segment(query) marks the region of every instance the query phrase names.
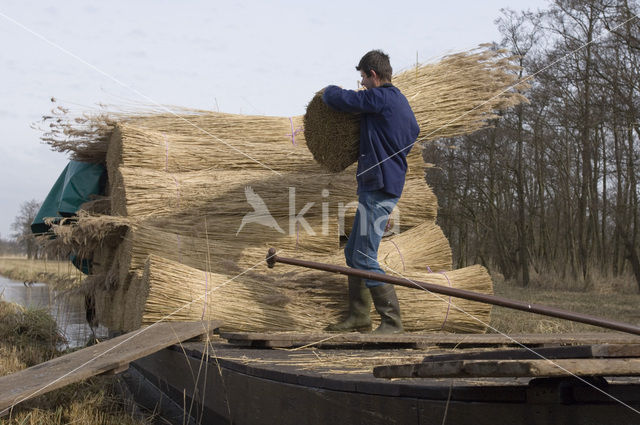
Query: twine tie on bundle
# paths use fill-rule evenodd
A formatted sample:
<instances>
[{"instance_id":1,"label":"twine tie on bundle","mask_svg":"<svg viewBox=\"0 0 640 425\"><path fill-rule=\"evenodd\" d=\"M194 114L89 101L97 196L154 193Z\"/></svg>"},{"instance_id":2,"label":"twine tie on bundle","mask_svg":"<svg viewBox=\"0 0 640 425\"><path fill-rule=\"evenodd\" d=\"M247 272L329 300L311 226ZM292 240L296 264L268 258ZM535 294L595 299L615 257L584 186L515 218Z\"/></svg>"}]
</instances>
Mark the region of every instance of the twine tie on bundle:
<instances>
[{"instance_id":1,"label":"twine tie on bundle","mask_svg":"<svg viewBox=\"0 0 640 425\"><path fill-rule=\"evenodd\" d=\"M402 254L398 246L395 241L391 240L390 241L395 247L398 252L402 263L403 271L404 272L406 272L404 259Z\"/></svg>"},{"instance_id":2,"label":"twine tie on bundle","mask_svg":"<svg viewBox=\"0 0 640 425\"><path fill-rule=\"evenodd\" d=\"M291 133L286 135L291 137L292 145L296 146L295 136L302 132L303 131L303 127L301 126L294 130L294 127L293 120L290 116L289 119L291 127Z\"/></svg>"},{"instance_id":3,"label":"twine tie on bundle","mask_svg":"<svg viewBox=\"0 0 640 425\"><path fill-rule=\"evenodd\" d=\"M449 296L447 309L444 320L440 329L441 330L443 330L449 315L451 303L451 296ZM446 279L450 288L452 287L451 282L447 276L445 271L440 271L439 273L443 275ZM429 273L433 273L429 266L427 264L427 269Z\"/></svg>"},{"instance_id":4,"label":"twine tie on bundle","mask_svg":"<svg viewBox=\"0 0 640 425\"><path fill-rule=\"evenodd\" d=\"M180 188L179 183L174 174L172 177L176 186L176 195L177 205L179 209L180 203Z\"/></svg>"},{"instance_id":5,"label":"twine tie on bundle","mask_svg":"<svg viewBox=\"0 0 640 425\"><path fill-rule=\"evenodd\" d=\"M168 172L168 168L169 150L168 137L165 135L164 134L165 150L165 172Z\"/></svg>"},{"instance_id":6,"label":"twine tie on bundle","mask_svg":"<svg viewBox=\"0 0 640 425\"><path fill-rule=\"evenodd\" d=\"M183 261L181 250L181 239L179 234L176 234L177 248L178 252L179 262L182 263Z\"/></svg>"}]
</instances>

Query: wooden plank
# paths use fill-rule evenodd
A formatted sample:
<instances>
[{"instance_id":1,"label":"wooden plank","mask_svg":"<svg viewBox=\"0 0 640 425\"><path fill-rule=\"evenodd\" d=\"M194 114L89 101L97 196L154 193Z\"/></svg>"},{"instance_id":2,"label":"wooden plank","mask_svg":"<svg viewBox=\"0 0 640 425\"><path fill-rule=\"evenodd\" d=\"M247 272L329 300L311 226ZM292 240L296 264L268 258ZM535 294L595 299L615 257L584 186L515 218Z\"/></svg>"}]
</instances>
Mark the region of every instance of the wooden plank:
<instances>
[{"instance_id":1,"label":"wooden plank","mask_svg":"<svg viewBox=\"0 0 640 425\"><path fill-rule=\"evenodd\" d=\"M423 362L436 361L467 360L499 360L540 359L545 358L549 359L590 358L633 357L640 357L640 344L599 344L595 345L560 346L550 347L537 347L533 350L529 349L519 349L493 350L451 353L427 356L423 360Z\"/></svg>"},{"instance_id":2,"label":"wooden plank","mask_svg":"<svg viewBox=\"0 0 640 425\"><path fill-rule=\"evenodd\" d=\"M601 344L592 346L592 351L593 357L640 357L640 344Z\"/></svg>"},{"instance_id":3,"label":"wooden plank","mask_svg":"<svg viewBox=\"0 0 640 425\"><path fill-rule=\"evenodd\" d=\"M395 374L392 366L382 366L374 368L374 376L382 378L418 378L487 377L550 377L575 375L582 376L640 376L640 358L616 358L614 359L557 359L552 362L547 360L464 360L422 363L415 364L408 374L408 369L395 369L395 371L402 371L402 375Z\"/></svg>"},{"instance_id":4,"label":"wooden plank","mask_svg":"<svg viewBox=\"0 0 640 425\"><path fill-rule=\"evenodd\" d=\"M99 374L123 370L131 361L144 357L170 345L209 333L220 326L221 322L213 321L205 322L166 322L153 325L74 352L10 375L0 377L0 415L16 404L28 399L64 386Z\"/></svg>"},{"instance_id":5,"label":"wooden plank","mask_svg":"<svg viewBox=\"0 0 640 425\"><path fill-rule=\"evenodd\" d=\"M507 336L496 334L447 334L443 333L415 334L376 335L363 333L297 333L293 332L275 333L224 333L220 336L232 343L245 346L276 347L292 347L312 344L320 346L325 346L351 344L391 344L413 345L418 347L435 346L481 347L486 346L517 346L521 344L529 346L602 344L640 344L640 337L623 333L613 332L566 334L515 334Z\"/></svg>"}]
</instances>

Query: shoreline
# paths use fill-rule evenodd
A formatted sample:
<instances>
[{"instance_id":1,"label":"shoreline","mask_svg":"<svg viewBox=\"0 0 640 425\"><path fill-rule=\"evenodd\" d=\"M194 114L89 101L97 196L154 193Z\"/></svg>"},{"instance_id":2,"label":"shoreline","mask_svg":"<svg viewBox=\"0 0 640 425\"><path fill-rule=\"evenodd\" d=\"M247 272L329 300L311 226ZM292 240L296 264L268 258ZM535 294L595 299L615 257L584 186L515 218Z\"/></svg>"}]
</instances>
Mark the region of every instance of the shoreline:
<instances>
[{"instance_id":1,"label":"shoreline","mask_svg":"<svg viewBox=\"0 0 640 425\"><path fill-rule=\"evenodd\" d=\"M50 260L37 260L14 256L4 256L0 258L0 275L13 280L28 283L43 283L47 284L54 290L59 291L71 289L79 286L83 280L85 275L75 268L70 261Z\"/></svg>"}]
</instances>

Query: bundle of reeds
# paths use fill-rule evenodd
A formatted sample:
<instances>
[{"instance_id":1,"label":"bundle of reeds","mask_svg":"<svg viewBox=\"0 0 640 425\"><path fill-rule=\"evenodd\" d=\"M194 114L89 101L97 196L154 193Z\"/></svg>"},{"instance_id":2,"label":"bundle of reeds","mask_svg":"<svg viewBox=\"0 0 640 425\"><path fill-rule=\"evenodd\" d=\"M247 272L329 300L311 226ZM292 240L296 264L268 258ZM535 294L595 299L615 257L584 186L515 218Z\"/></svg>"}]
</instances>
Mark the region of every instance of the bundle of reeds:
<instances>
[{"instance_id":1,"label":"bundle of reeds","mask_svg":"<svg viewBox=\"0 0 640 425\"><path fill-rule=\"evenodd\" d=\"M42 118L42 140L57 151L69 153L71 158L79 161L106 164L108 169L115 170L119 165L130 166L140 165L149 168L162 169L173 172L191 171L211 167L211 161L217 161L222 166L230 169L259 168L270 169L269 164L273 163L275 172L299 169L303 167L319 170L306 148L302 130L302 117L282 117L256 116L220 113L188 108L169 107L151 108L142 106L132 110L106 110L78 115L62 107L57 107Z\"/></svg>"},{"instance_id":2,"label":"bundle of reeds","mask_svg":"<svg viewBox=\"0 0 640 425\"><path fill-rule=\"evenodd\" d=\"M243 268L249 268L261 263L269 247L274 247L301 257L321 259L329 255L336 255L329 262L344 261L339 245L337 233L327 236L311 236L302 231L298 234L284 236L275 232L256 232L232 237L215 233L212 225L215 221L202 222L202 228L197 230L185 228L181 230L176 228L176 221L172 220L166 225L162 221L144 220L132 226L123 239L119 253L120 270L118 276L124 282L131 272L140 270L147 256L151 254L161 256L203 270L209 270L222 273L229 273L233 265ZM427 221L395 236L383 239L379 252L380 261L393 269L402 270L404 264L409 266L413 264L438 270L451 268L451 252L446 238L439 227L432 221Z\"/></svg>"},{"instance_id":3,"label":"bundle of reeds","mask_svg":"<svg viewBox=\"0 0 640 425\"><path fill-rule=\"evenodd\" d=\"M437 214L438 205L436 197L432 190L422 177L412 176L407 177L402 195L392 213L388 224L388 228L395 233L403 232L421 224L426 221L435 221ZM345 210L344 217L344 225L340 220L340 234L348 236L352 228L357 206L357 199L354 199ZM353 183L355 186L355 177Z\"/></svg>"},{"instance_id":4,"label":"bundle of reeds","mask_svg":"<svg viewBox=\"0 0 640 425\"><path fill-rule=\"evenodd\" d=\"M288 217L305 209L304 218L327 216L326 223L334 223L337 216L340 234L349 234L357 207L356 182L351 170L335 175L317 175L305 173L288 173L281 176L276 176L267 171L256 171L239 174L229 170L204 170L185 173L170 173L142 168L121 167L115 174L115 179L111 185L112 214L133 217L154 217L175 215L180 211L188 211L192 217L209 216L213 225L223 219L237 222L229 225L240 227L244 214L251 214L257 206L263 205L284 230L288 231ZM392 215L392 223L402 231L415 226L426 220L434 220L437 212L437 201L432 191L423 179L408 178L402 196ZM334 236L336 231L332 227L327 230ZM322 232L323 228L316 228L315 232Z\"/></svg>"},{"instance_id":5,"label":"bundle of reeds","mask_svg":"<svg viewBox=\"0 0 640 425\"><path fill-rule=\"evenodd\" d=\"M337 111L328 107L322 99L324 89L315 94L307 106L304 118L304 132L308 148L315 160L330 172L341 172L359 159L360 119L359 114L346 113ZM335 149L339 143L339 148Z\"/></svg>"},{"instance_id":6,"label":"bundle of reeds","mask_svg":"<svg viewBox=\"0 0 640 425\"><path fill-rule=\"evenodd\" d=\"M298 330L319 331L344 313L345 285L337 279L335 275L319 276L317 272L301 271L298 275L276 276L268 280L258 279L249 273L233 278L192 268L158 257L150 256L146 262L144 272L135 296L130 297L138 301L137 307L129 310L137 312L141 322L132 321L129 325L133 327L153 323L159 320L189 320L218 319L223 321L226 330L263 331L270 330L293 331ZM443 330L450 331L483 332L490 313L490 307L474 302L455 301L453 306L448 298L406 288L397 288L398 296L403 312L403 323L407 331ZM485 292L491 292L491 281L485 270L479 265L442 274L413 271L408 277L442 285ZM180 279L180 287L172 284ZM314 279L314 274L322 280Z\"/></svg>"},{"instance_id":7,"label":"bundle of reeds","mask_svg":"<svg viewBox=\"0 0 640 425\"><path fill-rule=\"evenodd\" d=\"M110 268L106 273L105 283L95 289L100 293L96 296L97 314L101 321L114 329L120 329L128 310L127 303L134 302L131 298L137 296L135 291L131 292L142 274L145 262L150 254L196 269L204 270L230 277L248 273L259 280L270 281L273 273L267 272L264 260L268 246L231 244L227 241L216 241L167 232L148 223L142 222L132 226L124 240L116 249ZM384 238L381 244L378 258L383 269L402 273L413 269L438 271L451 269L451 253L447 240L439 227L434 222L427 222L398 235ZM275 245L283 256L290 256L321 262L344 265L344 256L341 250L336 249L330 256L299 247L291 248ZM331 275L318 275L292 266L281 265L278 270L283 282L289 276L297 276L298 288L306 277L322 286ZM336 281L341 282L340 291L345 281L341 278Z\"/></svg>"},{"instance_id":8,"label":"bundle of reeds","mask_svg":"<svg viewBox=\"0 0 640 425\"><path fill-rule=\"evenodd\" d=\"M311 236L303 232L284 236L274 231L258 232L234 235L215 233L211 231L210 222L202 223L203 228L193 231L169 229L160 222L144 221L132 227L124 238L119 260L120 267L119 278L124 281L131 272L140 269L149 254L159 255L199 269L226 272L232 263L244 267L251 267L262 262L269 247L276 246L291 252L303 252L307 255L315 255L333 253L339 248L337 232L332 236Z\"/></svg>"},{"instance_id":9,"label":"bundle of reeds","mask_svg":"<svg viewBox=\"0 0 640 425\"><path fill-rule=\"evenodd\" d=\"M277 117L239 116L213 113L197 115L200 126L183 125L182 119L169 117L163 115L142 117L135 120L136 126L129 122L116 125L110 140L107 156L107 170L116 170L119 166L148 168L170 172L186 172L212 168L234 170L268 170L275 174L284 172L308 170L314 172L322 172L305 147L305 141L299 129L302 117L287 118ZM188 114L184 119L193 120Z\"/></svg>"},{"instance_id":10,"label":"bundle of reeds","mask_svg":"<svg viewBox=\"0 0 640 425\"><path fill-rule=\"evenodd\" d=\"M215 169L202 170L182 173L172 173L137 167L121 167L117 171L111 185L112 213L126 216L169 215L180 210L189 210L191 215L216 214L233 215L240 218L254 209L264 207L273 217L288 217L294 210L296 215L306 206L311 203L304 216L322 215L324 207L337 210L339 205L351 202L356 196L355 176L347 172L337 175L306 173L288 173L276 175L266 170L248 170L243 172Z\"/></svg>"},{"instance_id":11,"label":"bundle of reeds","mask_svg":"<svg viewBox=\"0 0 640 425\"><path fill-rule=\"evenodd\" d=\"M68 109L58 105L48 114L43 116L41 122L42 135L41 140L50 145L54 151L68 153L73 160L84 162L105 164L107 151L112 132L118 118L114 114L101 112L95 113L84 113L75 117Z\"/></svg>"},{"instance_id":12,"label":"bundle of reeds","mask_svg":"<svg viewBox=\"0 0 640 425\"><path fill-rule=\"evenodd\" d=\"M474 50L446 56L437 63L418 65L393 77L393 84L399 88L409 101L421 129L419 140L425 141L471 133L486 126L489 120L496 117L495 112L518 104L526 100L517 90L511 89L518 81L513 58L505 55L506 51L493 49L489 46L481 46ZM359 125L359 117L353 114L334 111L324 104L319 93L310 102L304 118L307 146L316 160L329 172L339 172L357 160L359 145ZM526 88L524 83L519 86L519 91Z\"/></svg>"},{"instance_id":13,"label":"bundle of reeds","mask_svg":"<svg viewBox=\"0 0 640 425\"><path fill-rule=\"evenodd\" d=\"M77 252L82 250L91 251L102 245L117 245L132 222L128 219L123 217L116 217L109 215L95 215L89 214L81 210L76 217L63 219L57 222L48 222L50 225L50 229L56 240Z\"/></svg>"}]
</instances>

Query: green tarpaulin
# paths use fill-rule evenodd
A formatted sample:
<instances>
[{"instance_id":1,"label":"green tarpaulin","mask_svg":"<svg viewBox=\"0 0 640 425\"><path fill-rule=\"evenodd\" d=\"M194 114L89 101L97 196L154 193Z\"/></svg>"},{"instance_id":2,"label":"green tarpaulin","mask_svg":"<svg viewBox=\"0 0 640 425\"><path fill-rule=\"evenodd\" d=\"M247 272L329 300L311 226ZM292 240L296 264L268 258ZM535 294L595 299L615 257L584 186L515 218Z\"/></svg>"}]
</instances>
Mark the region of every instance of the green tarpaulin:
<instances>
[{"instance_id":1,"label":"green tarpaulin","mask_svg":"<svg viewBox=\"0 0 640 425\"><path fill-rule=\"evenodd\" d=\"M49 231L49 226L45 224L44 219L52 217L60 218L74 216L80 205L90 199L91 195L99 195L104 193L104 189L106 177L106 170L102 165L75 161L70 161L53 186L43 203L36 217L31 225L31 229L34 234L41 234Z\"/></svg>"}]
</instances>

